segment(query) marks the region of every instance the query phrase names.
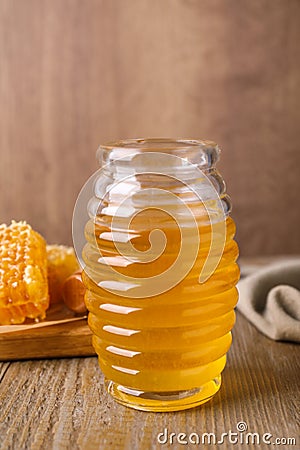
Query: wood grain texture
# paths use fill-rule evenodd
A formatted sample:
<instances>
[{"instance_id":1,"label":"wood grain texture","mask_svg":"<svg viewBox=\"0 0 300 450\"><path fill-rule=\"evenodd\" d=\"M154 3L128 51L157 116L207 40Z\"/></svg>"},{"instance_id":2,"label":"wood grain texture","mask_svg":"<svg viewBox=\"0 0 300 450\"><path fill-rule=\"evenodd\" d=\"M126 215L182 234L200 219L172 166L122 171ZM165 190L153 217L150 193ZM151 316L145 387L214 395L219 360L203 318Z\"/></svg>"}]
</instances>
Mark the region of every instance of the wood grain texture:
<instances>
[{"instance_id":1,"label":"wood grain texture","mask_svg":"<svg viewBox=\"0 0 300 450\"><path fill-rule=\"evenodd\" d=\"M222 432L236 431L236 424L240 421L247 422L248 432L271 433L274 439L278 437L296 437L298 446L272 446L272 448L299 448L299 359L300 348L295 344L274 342L263 336L238 313L233 335L233 344L230 351L221 389L212 401L195 409L176 413L147 413L135 411L116 404L106 393L101 373L98 367L96 358L59 359L8 363L0 363L0 448L4 450L26 449L31 450L78 450L142 450L168 448L176 449L183 448L181 444L163 445L157 444L157 435L167 427L169 432L198 433L213 432L220 436ZM245 448L227 443L219 446L220 449ZM267 449L271 446L262 444L251 448ZM191 445L184 448L197 448Z\"/></svg>"},{"instance_id":2,"label":"wood grain texture","mask_svg":"<svg viewBox=\"0 0 300 450\"><path fill-rule=\"evenodd\" d=\"M0 334L0 361L18 360L38 358L68 357L77 356L85 356L96 355L91 343L92 335L86 320L80 320L75 322L53 325L43 328L31 329L27 331L19 331L7 334Z\"/></svg>"},{"instance_id":3,"label":"wood grain texture","mask_svg":"<svg viewBox=\"0 0 300 450\"><path fill-rule=\"evenodd\" d=\"M214 139L223 149L221 168L234 204L234 214L238 227L238 239L243 255L300 253L299 227L300 155L298 141L300 114L300 62L298 57L300 36L300 0L109 0L25 0L0 0L0 220L26 219L51 242L71 243L71 218L74 202L82 184L97 167L94 154L99 144L112 139L147 136L175 136Z\"/></svg>"}]
</instances>

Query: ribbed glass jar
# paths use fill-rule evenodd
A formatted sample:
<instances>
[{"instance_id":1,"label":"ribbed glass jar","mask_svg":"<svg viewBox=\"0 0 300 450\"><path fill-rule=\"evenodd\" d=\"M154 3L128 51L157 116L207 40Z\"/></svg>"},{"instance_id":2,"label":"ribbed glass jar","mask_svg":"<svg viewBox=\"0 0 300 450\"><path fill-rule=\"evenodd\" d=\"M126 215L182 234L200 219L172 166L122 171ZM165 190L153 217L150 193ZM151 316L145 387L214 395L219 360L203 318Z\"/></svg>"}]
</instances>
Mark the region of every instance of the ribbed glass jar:
<instances>
[{"instance_id":1,"label":"ribbed glass jar","mask_svg":"<svg viewBox=\"0 0 300 450\"><path fill-rule=\"evenodd\" d=\"M209 400L220 388L222 371L225 366L227 352L231 344L231 332L235 319L234 308L238 298L236 286L239 276L237 263L238 249L234 240L235 224L230 217L231 203L225 191L224 181L215 167L219 157L219 150L216 144L206 141L162 139L141 139L123 141L101 146L98 153L101 170L95 183L94 194L88 205L90 219L85 228L86 244L83 251L84 268L83 279L87 289L85 300L89 313L89 325L93 333L93 344L98 355L101 369L105 376L108 390L117 401L133 408L151 411L172 411L194 407Z\"/></svg>"}]
</instances>

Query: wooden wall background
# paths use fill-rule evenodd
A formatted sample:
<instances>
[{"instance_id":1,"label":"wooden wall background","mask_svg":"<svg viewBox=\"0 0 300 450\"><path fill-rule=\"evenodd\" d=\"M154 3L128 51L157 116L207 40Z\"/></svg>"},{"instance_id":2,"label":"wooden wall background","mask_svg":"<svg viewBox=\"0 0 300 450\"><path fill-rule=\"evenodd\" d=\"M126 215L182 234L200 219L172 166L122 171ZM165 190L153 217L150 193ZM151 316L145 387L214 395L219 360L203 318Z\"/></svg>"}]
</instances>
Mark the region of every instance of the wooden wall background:
<instances>
[{"instance_id":1,"label":"wooden wall background","mask_svg":"<svg viewBox=\"0 0 300 450\"><path fill-rule=\"evenodd\" d=\"M149 136L173 136L214 139L223 147L221 168L234 203L234 214L238 227L238 239L243 255L300 253L299 205L300 175L299 133L300 129L300 0L19 0L0 0L0 222L12 219L26 219L52 242L71 243L71 218L74 202L82 184L96 168L95 152L99 144L112 139Z\"/></svg>"}]
</instances>

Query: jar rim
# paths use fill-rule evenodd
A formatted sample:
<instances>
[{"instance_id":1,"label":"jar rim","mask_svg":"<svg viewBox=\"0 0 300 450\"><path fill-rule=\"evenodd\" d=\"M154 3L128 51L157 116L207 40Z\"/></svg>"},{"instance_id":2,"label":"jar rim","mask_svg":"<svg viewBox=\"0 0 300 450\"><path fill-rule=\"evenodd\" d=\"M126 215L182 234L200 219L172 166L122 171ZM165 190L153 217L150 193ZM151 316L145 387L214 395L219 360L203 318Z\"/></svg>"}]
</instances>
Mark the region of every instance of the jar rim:
<instances>
[{"instance_id":1,"label":"jar rim","mask_svg":"<svg viewBox=\"0 0 300 450\"><path fill-rule=\"evenodd\" d=\"M125 150L143 152L159 152L168 153L191 150L197 150L214 149L218 151L218 146L215 142L208 140L203 140L180 138L137 138L135 139L126 139L117 141L109 142L105 144L101 144L99 148L109 152L113 150L127 151Z\"/></svg>"}]
</instances>

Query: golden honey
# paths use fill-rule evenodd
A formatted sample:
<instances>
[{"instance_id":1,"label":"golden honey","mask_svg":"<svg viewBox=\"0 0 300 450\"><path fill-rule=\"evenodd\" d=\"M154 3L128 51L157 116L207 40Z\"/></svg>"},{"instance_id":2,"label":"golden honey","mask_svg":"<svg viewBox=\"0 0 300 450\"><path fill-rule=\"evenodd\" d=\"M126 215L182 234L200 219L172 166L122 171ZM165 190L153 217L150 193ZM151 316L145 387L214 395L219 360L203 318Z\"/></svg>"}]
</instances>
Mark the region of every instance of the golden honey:
<instances>
[{"instance_id":1,"label":"golden honey","mask_svg":"<svg viewBox=\"0 0 300 450\"><path fill-rule=\"evenodd\" d=\"M240 272L235 261L239 252L234 238L236 225L229 215L230 204L219 174L215 172L213 179L218 181L220 188L216 190L220 203L225 205L223 215L215 216L222 219L224 233L218 232L214 237L214 249L211 254L214 228L211 223L214 211L218 208L217 200L210 198L211 188L205 190L202 198L198 198L193 188L198 183L210 183L205 174L213 168L217 159L217 148L202 141L191 141L152 142L148 140L140 146L136 142L138 155L142 155L143 171L119 178L117 184L115 175L108 177L110 182L105 181L105 173L99 176L101 186L95 187L96 192L106 192L95 207L89 206L94 213L86 226L85 234L87 242L83 252L83 258L86 265L83 277L87 290L85 300L89 313L89 325L93 333L93 345L99 357L99 364L105 376L109 392L120 402L133 408L154 411L168 411L184 409L196 406L208 400L218 391L226 361L226 354L231 344L231 332L235 319L234 308L238 297L236 287ZM185 170L186 159L181 163L183 150L190 154L194 165L196 157L207 155L206 167L199 167L205 176L198 178L186 175L190 183L182 183L181 177L175 177L177 165ZM174 147L179 161L171 159L172 175L168 177L161 166L153 175L153 165L144 152L170 154ZM152 259L144 256L155 252L155 245L151 247L151 232L158 229L165 236L165 245L162 251ZM216 259L215 268L206 280L200 282L199 277L208 258ZM168 272L171 285L152 295L161 280L160 275ZM172 270L183 247L185 254L175 275ZM126 140L124 145L104 147L106 154L111 155L115 148L126 150ZM136 290L150 280L140 295L135 295ZM189 206L185 211L181 202L172 202L175 197ZM187 265L186 276L179 276L179 271ZM108 167L106 174L114 173L116 162L115 158L113 170ZM121 204L126 191L128 202ZM161 193L152 189L153 185L161 189ZM195 222L197 229L198 240L195 239ZM130 215L130 226L125 226ZM131 155L137 156L130 146ZM114 223L116 214L119 219ZM162 172L160 179L158 170Z\"/></svg>"}]
</instances>

